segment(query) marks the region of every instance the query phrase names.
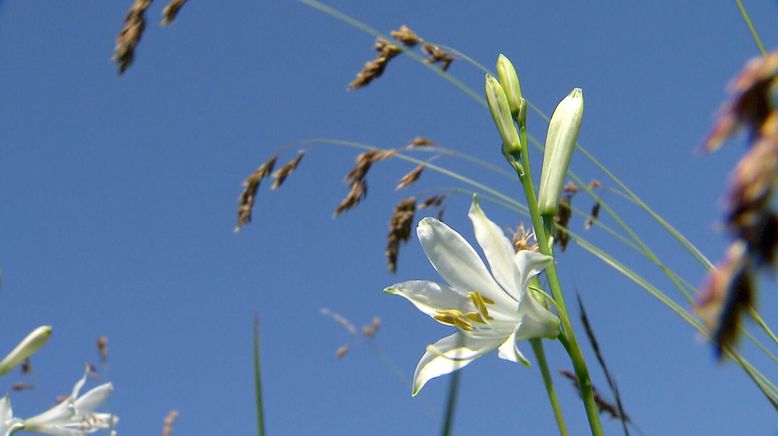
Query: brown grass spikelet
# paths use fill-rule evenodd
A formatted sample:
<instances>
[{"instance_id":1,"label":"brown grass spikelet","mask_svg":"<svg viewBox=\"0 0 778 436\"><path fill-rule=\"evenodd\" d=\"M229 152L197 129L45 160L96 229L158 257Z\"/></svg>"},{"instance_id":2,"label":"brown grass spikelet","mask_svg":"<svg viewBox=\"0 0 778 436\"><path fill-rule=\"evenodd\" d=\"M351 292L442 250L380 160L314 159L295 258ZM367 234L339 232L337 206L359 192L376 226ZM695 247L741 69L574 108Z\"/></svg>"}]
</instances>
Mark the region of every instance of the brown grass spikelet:
<instances>
[{"instance_id":1,"label":"brown grass spikelet","mask_svg":"<svg viewBox=\"0 0 778 436\"><path fill-rule=\"evenodd\" d=\"M589 230L599 217L600 207L601 209L601 203L598 201L593 204L591 209L590 214L587 218L584 223L584 228L587 232Z\"/></svg>"},{"instance_id":2,"label":"brown grass spikelet","mask_svg":"<svg viewBox=\"0 0 778 436\"><path fill-rule=\"evenodd\" d=\"M385 253L387 261L387 265L390 272L396 272L400 244L408 241L412 232L412 226L416 209L416 197L408 197L398 202L395 206L389 224L389 232L387 236L387 247Z\"/></svg>"},{"instance_id":3,"label":"brown grass spikelet","mask_svg":"<svg viewBox=\"0 0 778 436\"><path fill-rule=\"evenodd\" d=\"M31 362L29 357L28 357L23 360L23 361L20 366L21 373L24 375L28 375L31 373L32 369Z\"/></svg>"},{"instance_id":4,"label":"brown grass spikelet","mask_svg":"<svg viewBox=\"0 0 778 436\"><path fill-rule=\"evenodd\" d=\"M262 179L270 175L277 161L277 156L273 156L267 161L263 163L243 181L243 185L244 189L241 193L238 200L237 219L237 224L233 230L237 233L243 227L251 221L256 194Z\"/></svg>"},{"instance_id":5,"label":"brown grass spikelet","mask_svg":"<svg viewBox=\"0 0 778 436\"><path fill-rule=\"evenodd\" d=\"M774 51L766 56L750 60L744 69L729 85L729 90L734 96L721 107L719 117L710 133L703 143L702 149L708 152L716 150L727 138L733 135L743 127L748 127L751 138L755 135L755 131L762 125L772 109L771 96L771 88L775 86L778 79L778 51Z\"/></svg>"},{"instance_id":6,"label":"brown grass spikelet","mask_svg":"<svg viewBox=\"0 0 778 436\"><path fill-rule=\"evenodd\" d=\"M423 41L415 32L405 25L401 25L399 29L391 31L390 35L396 40L400 42L404 45L408 47L412 47Z\"/></svg>"},{"instance_id":7,"label":"brown grass spikelet","mask_svg":"<svg viewBox=\"0 0 778 436\"><path fill-rule=\"evenodd\" d=\"M717 357L721 358L723 348L733 345L737 338L737 328L742 312L748 309L753 304L755 299L752 275L748 264L746 244L742 241L736 241L728 248L726 257L708 277L701 288L700 296L695 307L695 312L701 317L712 337Z\"/></svg>"},{"instance_id":8,"label":"brown grass spikelet","mask_svg":"<svg viewBox=\"0 0 778 436\"><path fill-rule=\"evenodd\" d=\"M733 81L729 87L733 97L723 105L720 116L702 146L705 151L713 151L725 140L742 129L747 130L750 147L731 173L725 204L725 219L728 230L734 240L719 267L711 272L702 287L695 309L704 321L715 348L716 356L721 359L723 349L736 345L740 321L744 312L753 310L756 303L756 273L761 270L775 268L776 254L778 247L778 215L772 206L775 187L778 182L778 109L774 98L778 90L778 50L761 58L749 61L742 72Z\"/></svg>"},{"instance_id":9,"label":"brown grass spikelet","mask_svg":"<svg viewBox=\"0 0 778 436\"><path fill-rule=\"evenodd\" d=\"M358 155L355 161L355 165L347 174L344 179L349 185L349 191L345 198L340 203L333 214L333 218L336 218L343 213L358 205L367 196L367 185L365 179L369 170L374 162L390 158L397 153L393 150L385 150L371 149Z\"/></svg>"},{"instance_id":10,"label":"brown grass spikelet","mask_svg":"<svg viewBox=\"0 0 778 436\"><path fill-rule=\"evenodd\" d=\"M16 382L11 385L11 390L17 392L31 390L35 389L35 386L31 384L20 382Z\"/></svg>"},{"instance_id":11,"label":"brown grass spikelet","mask_svg":"<svg viewBox=\"0 0 778 436\"><path fill-rule=\"evenodd\" d=\"M512 241L513 248L516 253L523 250L538 252L539 248L535 236L534 230L525 228L524 224L520 223L518 226L516 231L513 236Z\"/></svg>"},{"instance_id":12,"label":"brown grass spikelet","mask_svg":"<svg viewBox=\"0 0 778 436\"><path fill-rule=\"evenodd\" d=\"M600 413L607 413L611 418L623 420L625 422L631 422L628 416L620 414L616 405L605 400L594 386L592 388L596 405ZM580 390L576 376L573 372L566 370L559 370L559 373L570 380L576 391L580 394Z\"/></svg>"},{"instance_id":13,"label":"brown grass spikelet","mask_svg":"<svg viewBox=\"0 0 778 436\"><path fill-rule=\"evenodd\" d=\"M336 351L336 358L339 359L343 358L347 354L349 350L349 346L347 345L341 345Z\"/></svg>"},{"instance_id":14,"label":"brown grass spikelet","mask_svg":"<svg viewBox=\"0 0 778 436\"><path fill-rule=\"evenodd\" d=\"M569 241L569 236L567 232L568 226L572 213L571 205L573 194L568 191L560 200L554 220L558 227L555 228L554 243L558 245L563 252L566 248Z\"/></svg>"},{"instance_id":15,"label":"brown grass spikelet","mask_svg":"<svg viewBox=\"0 0 778 436\"><path fill-rule=\"evenodd\" d=\"M321 308L320 311L321 314L331 319L340 325L352 335L357 335L357 330L355 326L344 316L327 308Z\"/></svg>"},{"instance_id":16,"label":"brown grass spikelet","mask_svg":"<svg viewBox=\"0 0 778 436\"><path fill-rule=\"evenodd\" d=\"M179 11L188 0L170 0L170 2L164 7L163 12L163 18L160 25L166 26L172 23L178 15Z\"/></svg>"},{"instance_id":17,"label":"brown grass spikelet","mask_svg":"<svg viewBox=\"0 0 778 436\"><path fill-rule=\"evenodd\" d=\"M108 350L108 340L107 336L100 336L97 341L97 348L101 363L105 364L108 360L109 351Z\"/></svg>"},{"instance_id":18,"label":"brown grass spikelet","mask_svg":"<svg viewBox=\"0 0 778 436\"><path fill-rule=\"evenodd\" d=\"M366 63L362 70L357 73L357 77L349 85L349 90L362 88L374 80L382 75L390 60L402 52L399 47L384 39L380 38L375 42L374 49L379 53L374 59Z\"/></svg>"},{"instance_id":19,"label":"brown grass spikelet","mask_svg":"<svg viewBox=\"0 0 778 436\"><path fill-rule=\"evenodd\" d=\"M145 13L154 0L134 0L125 18L125 23L122 29L117 36L113 60L116 61L119 69L120 77L132 63L134 59L135 50L141 38L146 26Z\"/></svg>"},{"instance_id":20,"label":"brown grass spikelet","mask_svg":"<svg viewBox=\"0 0 778 436\"><path fill-rule=\"evenodd\" d=\"M171 436L173 433L173 426L179 415L179 413L175 408L167 414L163 420L163 427L162 436Z\"/></svg>"},{"instance_id":21,"label":"brown grass spikelet","mask_svg":"<svg viewBox=\"0 0 778 436\"><path fill-rule=\"evenodd\" d=\"M420 210L428 208L439 207L442 205L446 197L445 195L441 194L436 194L438 195L433 195L427 198L422 202L418 206L419 211Z\"/></svg>"},{"instance_id":22,"label":"brown grass spikelet","mask_svg":"<svg viewBox=\"0 0 778 436\"><path fill-rule=\"evenodd\" d=\"M414 183L418 180L422 173L425 167L425 164L420 164L402 177L399 181L395 189L397 191L406 188Z\"/></svg>"},{"instance_id":23,"label":"brown grass spikelet","mask_svg":"<svg viewBox=\"0 0 778 436\"><path fill-rule=\"evenodd\" d=\"M288 176L292 174L299 164L303 157L305 152L302 150L300 150L294 159L284 165L272 174L272 177L275 179L273 185L271 186L271 190L274 190L280 187L284 182Z\"/></svg>"},{"instance_id":24,"label":"brown grass spikelet","mask_svg":"<svg viewBox=\"0 0 778 436\"><path fill-rule=\"evenodd\" d=\"M362 335L368 338L373 338L376 334L380 328L381 324L381 320L378 316L374 316L369 324L367 324L362 327Z\"/></svg>"},{"instance_id":25,"label":"brown grass spikelet","mask_svg":"<svg viewBox=\"0 0 778 436\"><path fill-rule=\"evenodd\" d=\"M564 193L573 194L577 193L579 191L579 187L574 183L572 181L568 181L568 183L563 187L563 191Z\"/></svg>"},{"instance_id":26,"label":"brown grass spikelet","mask_svg":"<svg viewBox=\"0 0 778 436\"><path fill-rule=\"evenodd\" d=\"M407 146L409 148L418 148L430 146L434 146L435 145L433 141L427 138L419 136L415 136L410 142Z\"/></svg>"},{"instance_id":27,"label":"brown grass spikelet","mask_svg":"<svg viewBox=\"0 0 778 436\"><path fill-rule=\"evenodd\" d=\"M434 64L440 64L440 66L443 71L447 71L451 64L455 59L454 57L440 47L436 45L430 43L426 43L423 45L423 49L428 55L427 62Z\"/></svg>"}]
</instances>

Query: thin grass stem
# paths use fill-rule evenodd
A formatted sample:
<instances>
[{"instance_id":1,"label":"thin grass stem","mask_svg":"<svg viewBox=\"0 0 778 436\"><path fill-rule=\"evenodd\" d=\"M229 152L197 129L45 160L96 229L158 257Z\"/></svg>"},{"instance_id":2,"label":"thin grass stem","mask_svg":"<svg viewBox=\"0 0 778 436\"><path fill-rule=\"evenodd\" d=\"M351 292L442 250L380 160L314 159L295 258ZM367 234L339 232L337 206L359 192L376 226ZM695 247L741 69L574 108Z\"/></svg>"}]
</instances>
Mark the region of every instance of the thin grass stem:
<instances>
[{"instance_id":1,"label":"thin grass stem","mask_svg":"<svg viewBox=\"0 0 778 436\"><path fill-rule=\"evenodd\" d=\"M767 52L759 34L750 17L742 1L743 0L736 0L736 3L743 19L743 20L748 28L757 47L762 56L766 56Z\"/></svg>"},{"instance_id":2,"label":"thin grass stem","mask_svg":"<svg viewBox=\"0 0 778 436\"><path fill-rule=\"evenodd\" d=\"M254 319L253 330L253 364L255 391L255 399L257 414L257 426L258 436L264 436L265 434L264 411L262 393L261 371L260 364L260 337L259 318L257 314Z\"/></svg>"}]
</instances>

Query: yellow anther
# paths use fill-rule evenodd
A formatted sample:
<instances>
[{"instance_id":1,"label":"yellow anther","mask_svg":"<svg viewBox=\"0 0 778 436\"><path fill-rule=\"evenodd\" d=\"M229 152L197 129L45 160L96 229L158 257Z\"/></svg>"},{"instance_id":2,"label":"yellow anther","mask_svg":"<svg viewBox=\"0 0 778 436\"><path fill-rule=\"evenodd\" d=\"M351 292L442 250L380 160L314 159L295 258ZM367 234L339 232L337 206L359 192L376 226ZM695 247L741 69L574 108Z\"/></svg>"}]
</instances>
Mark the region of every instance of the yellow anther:
<instances>
[{"instance_id":1,"label":"yellow anther","mask_svg":"<svg viewBox=\"0 0 778 436\"><path fill-rule=\"evenodd\" d=\"M488 310L485 304L493 304L495 302L483 296L480 292L469 292L468 296L472 302L484 319L489 320L494 319L488 314Z\"/></svg>"},{"instance_id":2,"label":"yellow anther","mask_svg":"<svg viewBox=\"0 0 778 436\"><path fill-rule=\"evenodd\" d=\"M472 331L473 329L472 324L465 319L465 314L458 310L454 309L450 309L446 310L440 310L436 311L438 315L435 315L434 319L443 324L457 327L463 330Z\"/></svg>"},{"instance_id":3,"label":"yellow anther","mask_svg":"<svg viewBox=\"0 0 778 436\"><path fill-rule=\"evenodd\" d=\"M486 322L481 314L477 312L469 312L465 314L465 317L469 320L479 324L486 324Z\"/></svg>"}]
</instances>

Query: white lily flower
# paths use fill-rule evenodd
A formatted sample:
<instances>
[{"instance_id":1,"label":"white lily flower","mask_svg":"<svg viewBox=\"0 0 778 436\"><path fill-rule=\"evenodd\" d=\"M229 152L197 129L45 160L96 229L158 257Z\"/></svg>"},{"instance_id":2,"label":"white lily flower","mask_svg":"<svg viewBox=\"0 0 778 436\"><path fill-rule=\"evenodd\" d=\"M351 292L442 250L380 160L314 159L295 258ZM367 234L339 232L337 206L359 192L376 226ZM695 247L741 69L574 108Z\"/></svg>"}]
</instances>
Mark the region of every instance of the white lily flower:
<instances>
[{"instance_id":1,"label":"white lily flower","mask_svg":"<svg viewBox=\"0 0 778 436\"><path fill-rule=\"evenodd\" d=\"M6 395L0 399L0 436L9 436L22 427L22 425L19 419L13 417L12 409L8 395Z\"/></svg>"},{"instance_id":2,"label":"white lily flower","mask_svg":"<svg viewBox=\"0 0 778 436\"><path fill-rule=\"evenodd\" d=\"M420 310L442 324L457 327L458 332L428 346L415 371L412 392L414 397L430 379L453 372L467 365L479 357L496 349L500 358L529 366L529 362L516 347L516 341L533 338L556 338L560 332L560 320L527 292L528 281L550 263L554 258L536 252L522 251L515 254L510 242L498 226L487 218L474 197L469 213L475 232L476 239L483 250L490 267L491 274L472 246L455 231L435 218L424 218L418 223L417 234L428 259L449 286L429 281L408 281L386 288L385 292L402 296L409 300Z\"/></svg>"},{"instance_id":3,"label":"white lily flower","mask_svg":"<svg viewBox=\"0 0 778 436\"><path fill-rule=\"evenodd\" d=\"M105 402L113 390L112 383L106 383L95 387L79 398L79 393L84 384L89 373L88 367L83 376L75 385L70 396L47 411L29 419L21 421L22 428L26 431L58 436L76 436L94 432L105 429L115 434L114 430L119 418L109 413L98 413L94 411Z\"/></svg>"}]
</instances>

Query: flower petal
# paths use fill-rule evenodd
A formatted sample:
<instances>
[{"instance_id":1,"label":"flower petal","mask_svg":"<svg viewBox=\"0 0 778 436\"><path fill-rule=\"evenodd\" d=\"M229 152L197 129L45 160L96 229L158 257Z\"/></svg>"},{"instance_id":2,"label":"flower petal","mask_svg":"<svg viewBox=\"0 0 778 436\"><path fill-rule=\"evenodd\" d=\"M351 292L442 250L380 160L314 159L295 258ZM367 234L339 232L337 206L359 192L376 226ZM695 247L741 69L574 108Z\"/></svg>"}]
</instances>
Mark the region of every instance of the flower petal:
<instances>
[{"instance_id":1,"label":"flower petal","mask_svg":"<svg viewBox=\"0 0 778 436\"><path fill-rule=\"evenodd\" d=\"M508 306L515 303L500 287L494 280L473 248L463 237L446 225L436 219L427 217L420 221L417 228L417 234L424 250L432 265L446 282L462 294L473 291L479 292L499 305Z\"/></svg>"},{"instance_id":2,"label":"flower petal","mask_svg":"<svg viewBox=\"0 0 778 436\"><path fill-rule=\"evenodd\" d=\"M526 359L517 347L516 342L516 332L512 333L498 348L498 357L502 359L522 364L526 366L530 366L530 362Z\"/></svg>"},{"instance_id":3,"label":"flower petal","mask_svg":"<svg viewBox=\"0 0 778 436\"><path fill-rule=\"evenodd\" d=\"M521 317L521 321L518 329L516 333L517 340L521 340L533 338L541 338L554 339L558 337L560 333L560 319L539 303L531 294L527 293L519 306L519 313Z\"/></svg>"},{"instance_id":4,"label":"flower petal","mask_svg":"<svg viewBox=\"0 0 778 436\"><path fill-rule=\"evenodd\" d=\"M391 286L383 290L387 293L397 295L404 297L410 301L420 310L433 318L438 310L456 309L465 312L474 310L474 306L468 297L449 287L431 281L416 280L399 283Z\"/></svg>"},{"instance_id":5,"label":"flower petal","mask_svg":"<svg viewBox=\"0 0 778 436\"><path fill-rule=\"evenodd\" d=\"M473 225L476 239L483 250L492 274L508 295L518 302L520 298L519 292L520 280L519 270L514 262L514 251L512 245L498 225L488 219L478 203L477 198L474 196L468 215Z\"/></svg>"},{"instance_id":6,"label":"flower petal","mask_svg":"<svg viewBox=\"0 0 778 436\"><path fill-rule=\"evenodd\" d=\"M75 407L77 414L83 416L90 415L100 406L105 402L113 390L113 385L110 383L106 383L92 389L79 398L75 402Z\"/></svg>"},{"instance_id":7,"label":"flower petal","mask_svg":"<svg viewBox=\"0 0 778 436\"><path fill-rule=\"evenodd\" d=\"M525 294L529 279L540 273L541 271L553 261L553 257L548 256L537 252L526 250L520 250L514 257L514 261L520 275L520 293Z\"/></svg>"},{"instance_id":8,"label":"flower petal","mask_svg":"<svg viewBox=\"0 0 778 436\"><path fill-rule=\"evenodd\" d=\"M430 379L453 372L464 367L480 356L494 349L502 342L504 338L491 336L481 337L474 337L460 332L446 337L427 347L427 351L418 363L413 380L412 396L416 396L421 389Z\"/></svg>"}]
</instances>

